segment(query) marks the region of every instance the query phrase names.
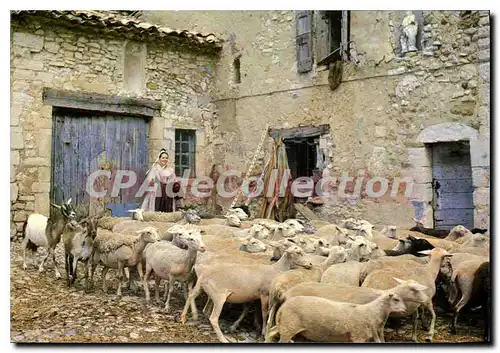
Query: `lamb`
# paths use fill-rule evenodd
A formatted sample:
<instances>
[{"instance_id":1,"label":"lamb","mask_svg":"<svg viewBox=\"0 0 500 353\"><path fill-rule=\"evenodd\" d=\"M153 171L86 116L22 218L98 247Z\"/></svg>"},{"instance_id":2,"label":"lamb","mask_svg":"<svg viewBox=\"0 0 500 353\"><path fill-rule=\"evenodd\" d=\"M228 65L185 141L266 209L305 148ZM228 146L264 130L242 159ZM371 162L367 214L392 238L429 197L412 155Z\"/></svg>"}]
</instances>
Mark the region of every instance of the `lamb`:
<instances>
[{"instance_id":1,"label":"lamb","mask_svg":"<svg viewBox=\"0 0 500 353\"><path fill-rule=\"evenodd\" d=\"M294 227L286 223L281 223L275 226L274 229L272 236L269 238L272 240L280 240L285 238L289 238L295 236L297 233Z\"/></svg>"},{"instance_id":2,"label":"lamb","mask_svg":"<svg viewBox=\"0 0 500 353\"><path fill-rule=\"evenodd\" d=\"M385 257L371 260L365 263L361 268L358 279L359 281L358 286L360 286L364 281L369 274L377 270L389 268L405 269L406 268L411 269L417 266L421 266L423 264L413 259L403 258L401 256L397 256L395 257Z\"/></svg>"},{"instance_id":3,"label":"lamb","mask_svg":"<svg viewBox=\"0 0 500 353\"><path fill-rule=\"evenodd\" d=\"M310 296L319 297L337 302L346 302L354 304L366 304L371 302L381 295L393 292L401 297L405 303L409 301L424 302L429 300L425 292L426 287L413 280L406 281L394 278L398 285L388 290L381 290L364 287L355 287L347 285L337 285L328 283L308 282L303 282L292 287L285 292L282 297L282 303L299 296ZM383 326L378 334L382 342L384 342L384 337ZM268 336L265 341L268 342Z\"/></svg>"},{"instance_id":4,"label":"lamb","mask_svg":"<svg viewBox=\"0 0 500 353\"><path fill-rule=\"evenodd\" d=\"M271 283L269 289L269 309L268 320L264 329L267 338L269 332L269 328L271 327L275 312L277 308L283 301L283 294L290 288L302 282L319 282L325 270L333 264L345 262L347 257L346 250L338 245L331 248L329 256L323 262L318 265L313 265L312 269L295 269L278 274Z\"/></svg>"},{"instance_id":5,"label":"lamb","mask_svg":"<svg viewBox=\"0 0 500 353\"><path fill-rule=\"evenodd\" d=\"M318 297L306 296L298 296L286 301L279 309L276 316L276 326L269 334L270 341L278 332L280 336L279 343L292 342L293 337L298 334L309 340L321 342L367 342L371 340L381 342L379 335L390 313L398 313L406 311L406 307L401 297L393 292L388 294L380 295L377 299L369 303L360 305L356 304L337 302Z\"/></svg>"},{"instance_id":6,"label":"lamb","mask_svg":"<svg viewBox=\"0 0 500 353\"><path fill-rule=\"evenodd\" d=\"M319 228L314 235L317 237L324 239L332 245L338 245L345 244L348 238L348 231L338 226L333 224L329 224Z\"/></svg>"},{"instance_id":7,"label":"lamb","mask_svg":"<svg viewBox=\"0 0 500 353\"><path fill-rule=\"evenodd\" d=\"M187 287L191 288L191 282L188 281L193 266L196 260L197 252L205 252L205 245L203 242L200 230L194 227L190 227L184 226L183 230L175 240L186 246L187 250L182 249L168 242L157 242L149 245L144 252L144 256L146 260L146 268L143 280L146 301L149 301L149 292L147 280L151 271L154 271L155 277L155 298L159 301L158 285L161 278L167 280L168 295L165 305L165 311L169 312L169 304L175 280L182 281L185 285L185 294L187 297Z\"/></svg>"},{"instance_id":8,"label":"lamb","mask_svg":"<svg viewBox=\"0 0 500 353\"><path fill-rule=\"evenodd\" d=\"M283 222L284 223L288 225L295 230L296 233L300 233L304 231L304 226L299 220L295 219L288 219Z\"/></svg>"},{"instance_id":9,"label":"lamb","mask_svg":"<svg viewBox=\"0 0 500 353\"><path fill-rule=\"evenodd\" d=\"M457 267L453 269L453 274L451 280L452 285L450 289L449 303L453 305L453 317L450 329L451 333L456 334L456 326L460 310L467 304L473 295L473 291L474 289L473 284L476 272L485 261L482 259L467 261L460 263Z\"/></svg>"},{"instance_id":10,"label":"lamb","mask_svg":"<svg viewBox=\"0 0 500 353\"><path fill-rule=\"evenodd\" d=\"M436 316L433 307L432 299L436 291L435 282L444 258L452 256L446 250L439 248L435 248L431 250L422 251L422 253L430 255L430 259L428 264L419 266L415 266L411 268L402 268L399 264L397 269L387 268L371 272L362 283L362 287L369 287L377 289L388 289L395 286L394 277L405 279L411 279L415 280L423 285L427 286L426 293L429 299L424 305L431 313L432 317L428 334L426 341L432 342L434 332L434 328ZM419 303L407 303L407 310L399 316L407 316L413 313L414 319L414 324L412 338L416 342L417 316L417 309L423 304Z\"/></svg>"},{"instance_id":11,"label":"lamb","mask_svg":"<svg viewBox=\"0 0 500 353\"><path fill-rule=\"evenodd\" d=\"M71 198L63 205L50 204L61 212L55 212L53 217L47 217L43 215L35 213L30 215L24 225L24 237L22 245L23 251L23 269L27 270L26 259L26 248L35 253L39 247L46 247L48 251L39 266L39 273L43 272L45 263L48 257L51 256L54 264L56 280L61 277L55 257L55 247L59 244L63 230L68 222L76 218L76 214L71 204Z\"/></svg>"},{"instance_id":12,"label":"lamb","mask_svg":"<svg viewBox=\"0 0 500 353\"><path fill-rule=\"evenodd\" d=\"M444 239L449 241L453 241L459 243L459 244L463 243L464 239L468 237L468 235L472 234L467 228L461 225L457 225L451 229L449 233Z\"/></svg>"},{"instance_id":13,"label":"lamb","mask_svg":"<svg viewBox=\"0 0 500 353\"><path fill-rule=\"evenodd\" d=\"M118 282L117 296L121 297L121 283L123 276L124 268L129 267L136 266L140 277L142 280L142 267L141 256L142 252L148 243L152 243L158 241L159 237L155 228L151 227L147 227L140 231L136 231L134 235L120 234L118 237L116 233L105 231L100 232L94 240L92 254L91 282L93 282L93 275L97 264L102 263L104 267L102 271L102 288L104 293L107 293L106 284L106 275L109 268L113 268L117 269Z\"/></svg>"},{"instance_id":14,"label":"lamb","mask_svg":"<svg viewBox=\"0 0 500 353\"><path fill-rule=\"evenodd\" d=\"M73 220L68 223L63 231L62 236L65 252L65 266L67 277L67 283L69 288L74 282L77 274L77 266L79 259L85 263L85 288L87 291L89 287L88 278L88 266L93 244L93 239L95 238L97 230L97 219L91 217L78 222Z\"/></svg>"},{"instance_id":15,"label":"lamb","mask_svg":"<svg viewBox=\"0 0 500 353\"><path fill-rule=\"evenodd\" d=\"M291 246L286 250L284 255L279 261L272 265L262 265L258 264L250 265L218 263L213 263L209 265L198 264L194 266L198 279L195 286L189 295L181 315L181 322L185 324L188 306L191 306L193 319L197 319L197 313L194 301L202 289L213 302L214 307L210 316L210 321L218 338L222 342L228 342L228 339L223 335L218 323L220 314L225 302L234 303L243 303L261 299L263 322L266 322L267 305L269 285L275 276L281 272L288 270L297 266L311 268L312 265L303 260L304 254L303 250L296 246ZM230 265L231 271L227 270Z\"/></svg>"}]
</instances>

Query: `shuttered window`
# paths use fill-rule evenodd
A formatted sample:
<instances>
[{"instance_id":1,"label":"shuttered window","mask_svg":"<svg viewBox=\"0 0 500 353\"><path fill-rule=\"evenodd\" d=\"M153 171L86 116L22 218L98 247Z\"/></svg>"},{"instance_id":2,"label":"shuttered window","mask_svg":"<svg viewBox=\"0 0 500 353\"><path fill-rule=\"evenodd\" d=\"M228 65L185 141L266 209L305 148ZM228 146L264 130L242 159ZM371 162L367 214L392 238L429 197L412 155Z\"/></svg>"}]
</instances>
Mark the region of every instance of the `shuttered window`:
<instances>
[{"instance_id":1,"label":"shuttered window","mask_svg":"<svg viewBox=\"0 0 500 353\"><path fill-rule=\"evenodd\" d=\"M196 137L195 130L177 129L175 131L175 172L177 176L182 177L185 169L191 169L190 178L195 178L195 155Z\"/></svg>"},{"instance_id":2,"label":"shuttered window","mask_svg":"<svg viewBox=\"0 0 500 353\"><path fill-rule=\"evenodd\" d=\"M313 59L312 54L312 28L311 23L312 15L312 11L296 11L296 42L297 64L297 71L300 73L304 73L310 71L312 68Z\"/></svg>"}]
</instances>

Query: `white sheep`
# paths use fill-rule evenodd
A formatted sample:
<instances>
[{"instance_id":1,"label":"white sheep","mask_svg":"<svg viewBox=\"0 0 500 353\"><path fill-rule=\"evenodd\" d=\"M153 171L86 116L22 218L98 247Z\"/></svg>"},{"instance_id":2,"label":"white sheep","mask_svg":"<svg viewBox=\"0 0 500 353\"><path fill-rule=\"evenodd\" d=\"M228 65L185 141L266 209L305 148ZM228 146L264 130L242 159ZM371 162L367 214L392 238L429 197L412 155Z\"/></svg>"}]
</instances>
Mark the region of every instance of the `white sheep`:
<instances>
[{"instance_id":1,"label":"white sheep","mask_svg":"<svg viewBox=\"0 0 500 353\"><path fill-rule=\"evenodd\" d=\"M324 298L308 296L298 296L286 301L279 309L276 316L276 327L272 329L269 335L270 341L278 332L280 336L279 343L292 342L293 337L298 334L311 341L324 342L368 342L372 339L376 342L381 342L379 335L390 313L397 313L405 311L406 307L401 297L393 292L381 295L376 299L366 304L355 304L340 302L335 302Z\"/></svg>"},{"instance_id":2,"label":"white sheep","mask_svg":"<svg viewBox=\"0 0 500 353\"><path fill-rule=\"evenodd\" d=\"M43 259L39 266L39 273L43 272L45 263L48 257L51 256L55 267L55 274L57 279L61 278L57 262L55 258L55 247L59 244L63 230L68 222L76 218L76 214L71 204L71 198L63 205L50 204L61 212L55 212L51 218L45 216L37 213L31 214L28 218L24 226L24 238L22 243L23 253L23 269L27 270L26 259L26 248L36 253L38 247L47 247L47 254Z\"/></svg>"},{"instance_id":3,"label":"white sheep","mask_svg":"<svg viewBox=\"0 0 500 353\"><path fill-rule=\"evenodd\" d=\"M104 293L107 293L106 284L106 275L110 267L117 269L118 284L116 296L121 296L121 283L125 267L129 267L136 266L141 280L142 280L142 252L148 243L152 243L158 241L159 237L155 228L151 227L147 227L142 230L134 233L136 234L129 234L113 233L108 231L102 230L98 233L97 237L94 239L92 257L91 282L93 282L93 275L96 267L100 263L104 266L102 273L102 288Z\"/></svg>"},{"instance_id":4,"label":"white sheep","mask_svg":"<svg viewBox=\"0 0 500 353\"><path fill-rule=\"evenodd\" d=\"M215 332L218 338L221 342L228 342L227 338L223 335L218 323L223 306L225 302L236 303L243 303L261 299L263 322L266 322L267 304L269 285L273 278L279 273L287 270L296 266L310 268L312 265L303 260L304 253L303 250L296 246L290 246L279 261L272 265L266 265L254 264L250 265L238 264L219 263L199 264L195 265L195 271L198 277L197 281L195 286L189 295L181 315L181 322L185 324L188 308L191 307L193 319L198 318L194 301L202 289L209 297L213 302L214 307L210 316L210 321Z\"/></svg>"},{"instance_id":5,"label":"white sheep","mask_svg":"<svg viewBox=\"0 0 500 353\"><path fill-rule=\"evenodd\" d=\"M175 280L184 282L185 294L187 297L187 289L191 287L191 283L188 279L196 259L197 251L205 252L205 247L200 230L196 227L184 225L177 236L176 241L185 246L187 250L182 249L177 246L167 242L157 242L150 245L146 248L143 255L146 261L145 275L143 281L146 301L150 301L147 280L152 270L155 275L155 297L159 302L159 293L158 288L159 282L162 278L167 280L165 288L169 290L165 305L165 310L169 312L169 304Z\"/></svg>"}]
</instances>

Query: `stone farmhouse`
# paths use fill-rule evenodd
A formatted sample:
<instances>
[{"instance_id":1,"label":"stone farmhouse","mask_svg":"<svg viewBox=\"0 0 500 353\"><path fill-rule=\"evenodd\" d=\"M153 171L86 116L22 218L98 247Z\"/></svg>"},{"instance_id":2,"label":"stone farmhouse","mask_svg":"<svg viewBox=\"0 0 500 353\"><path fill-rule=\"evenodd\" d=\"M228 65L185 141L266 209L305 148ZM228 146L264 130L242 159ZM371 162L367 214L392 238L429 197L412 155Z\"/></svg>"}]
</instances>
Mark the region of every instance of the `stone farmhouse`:
<instances>
[{"instance_id":1,"label":"stone farmhouse","mask_svg":"<svg viewBox=\"0 0 500 353\"><path fill-rule=\"evenodd\" d=\"M244 174L264 132L267 136L266 147L274 142L273 137L282 136L293 176L351 178L344 193L312 198L315 213L327 218L361 217L380 225L412 226L412 217L423 218L427 227L448 228L456 224L489 229L490 159L490 24L488 11L137 11L132 14L115 11L16 11L11 14L11 193L13 231L20 230L28 214L34 211L48 214L50 201L61 201L70 196L87 201L82 184L90 170L126 166L144 174L160 147L166 147L175 157L177 174L191 168L191 177L207 175L213 170L238 169ZM406 195L404 186L393 196L390 191L397 178L412 177L411 195ZM388 180L387 192L375 198L365 190L381 179ZM131 192L107 201L119 205L134 201ZM259 175L265 165L266 153L260 153L253 174Z\"/></svg>"}]
</instances>

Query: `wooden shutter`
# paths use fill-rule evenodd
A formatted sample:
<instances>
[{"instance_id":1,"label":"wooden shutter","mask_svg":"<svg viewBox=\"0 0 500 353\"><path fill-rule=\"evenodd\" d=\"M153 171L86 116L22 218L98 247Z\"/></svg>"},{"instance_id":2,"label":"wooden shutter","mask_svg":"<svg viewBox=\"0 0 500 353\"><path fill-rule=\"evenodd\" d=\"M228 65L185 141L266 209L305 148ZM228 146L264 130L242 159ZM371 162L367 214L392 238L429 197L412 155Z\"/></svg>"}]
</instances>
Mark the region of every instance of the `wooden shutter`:
<instances>
[{"instance_id":1,"label":"wooden shutter","mask_svg":"<svg viewBox=\"0 0 500 353\"><path fill-rule=\"evenodd\" d=\"M318 11L318 16L314 16L314 35L315 41L314 45L315 53L315 57L317 65L330 54L330 23L326 14L326 11Z\"/></svg>"},{"instance_id":2,"label":"wooden shutter","mask_svg":"<svg viewBox=\"0 0 500 353\"><path fill-rule=\"evenodd\" d=\"M342 11L341 37L341 54L342 58L344 61L348 61L349 59L349 11Z\"/></svg>"},{"instance_id":3,"label":"wooden shutter","mask_svg":"<svg viewBox=\"0 0 500 353\"><path fill-rule=\"evenodd\" d=\"M296 42L297 64L297 71L300 73L309 72L312 68L312 34L311 27L312 11L296 11Z\"/></svg>"}]
</instances>

